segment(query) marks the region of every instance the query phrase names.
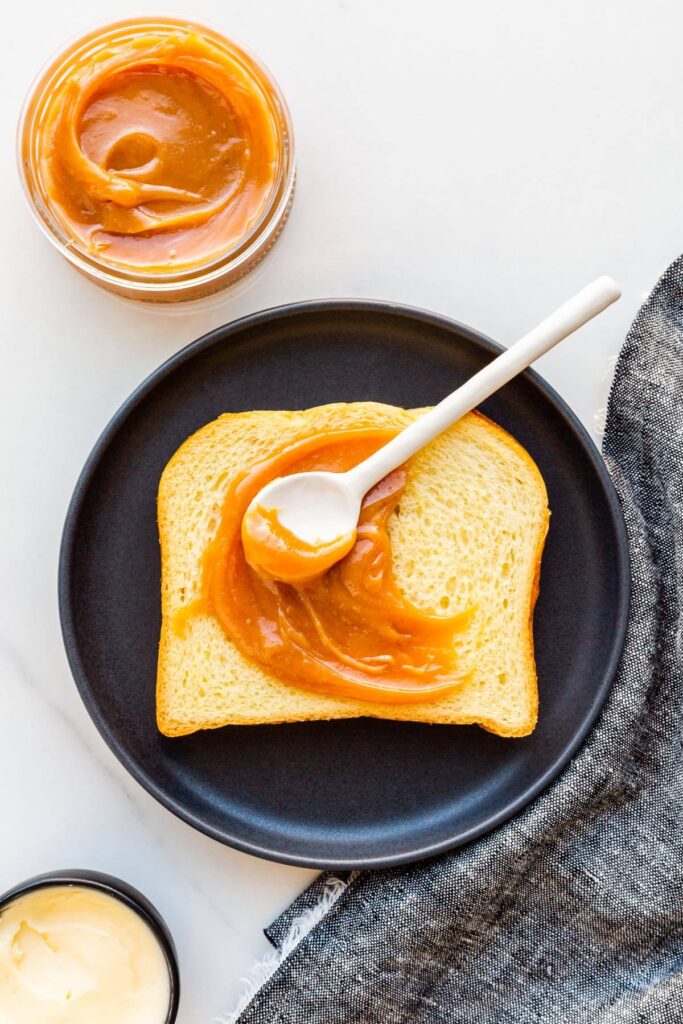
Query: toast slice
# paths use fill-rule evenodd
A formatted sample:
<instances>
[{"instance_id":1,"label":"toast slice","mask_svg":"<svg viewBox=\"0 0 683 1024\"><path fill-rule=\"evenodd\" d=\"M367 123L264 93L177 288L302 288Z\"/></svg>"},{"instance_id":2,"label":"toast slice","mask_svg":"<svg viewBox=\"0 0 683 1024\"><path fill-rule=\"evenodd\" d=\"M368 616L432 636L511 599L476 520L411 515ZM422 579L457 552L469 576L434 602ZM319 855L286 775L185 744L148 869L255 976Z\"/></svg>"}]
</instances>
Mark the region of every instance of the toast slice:
<instances>
[{"instance_id":1,"label":"toast slice","mask_svg":"<svg viewBox=\"0 0 683 1024\"><path fill-rule=\"evenodd\" d=\"M398 515L391 516L392 565L396 583L414 605L450 613L476 605L469 627L456 637L458 660L472 669L470 678L454 692L417 704L377 703L324 695L283 683L241 654L211 615L191 616L182 637L173 632L174 613L199 593L202 554L216 531L226 490L235 474L302 438L325 431L383 426L401 429L421 413L374 403L333 404L301 412L271 411L225 414L193 434L170 459L159 484L158 511L162 568L162 621L157 680L157 716L160 732L171 737L226 725L272 723L367 716L434 723L475 724L504 737L523 736L533 732L537 719L538 697L532 633L533 611L538 592L541 556L549 520L546 489L538 468L523 447L501 428L479 413L470 413L414 457Z\"/></svg>"}]
</instances>

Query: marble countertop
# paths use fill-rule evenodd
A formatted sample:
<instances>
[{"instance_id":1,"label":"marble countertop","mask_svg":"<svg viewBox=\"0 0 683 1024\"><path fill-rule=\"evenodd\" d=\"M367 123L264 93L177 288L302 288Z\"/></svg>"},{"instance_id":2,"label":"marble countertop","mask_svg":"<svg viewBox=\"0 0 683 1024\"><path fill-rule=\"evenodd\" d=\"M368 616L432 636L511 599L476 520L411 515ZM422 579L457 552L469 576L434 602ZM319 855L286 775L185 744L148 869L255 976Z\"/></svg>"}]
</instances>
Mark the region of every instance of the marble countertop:
<instances>
[{"instance_id":1,"label":"marble countertop","mask_svg":"<svg viewBox=\"0 0 683 1024\"><path fill-rule=\"evenodd\" d=\"M612 0L549 4L544 0L408 3L403 0L261 0L198 0L191 11L248 44L271 67L289 100L297 132L299 187L290 222L272 254L248 280L204 305L168 310L129 303L101 291L78 275L55 253L34 226L21 196L10 143L23 96L39 65L66 39L91 26L94 7L83 0L61 5L39 2L14 6L9 18L2 96L2 438L0 678L0 891L34 873L62 866L87 866L123 876L148 894L168 920L179 948L183 985L180 1024L206 1024L231 1007L240 990L240 978L269 948L261 930L315 874L266 862L224 848L178 821L129 778L97 734L76 693L63 651L56 601L57 555L65 510L80 468L101 429L132 388L169 354L218 324L263 307L314 297L355 296L390 299L442 311L507 344L594 276L609 272L621 282L625 295L617 307L544 358L539 368L593 431L608 389L609 365L642 298L683 245L683 205L680 200L683 135L679 129L681 4L660 0L645 5ZM96 10L100 20L137 13L133 7L104 0ZM183 13L171 0L163 8Z\"/></svg>"}]
</instances>

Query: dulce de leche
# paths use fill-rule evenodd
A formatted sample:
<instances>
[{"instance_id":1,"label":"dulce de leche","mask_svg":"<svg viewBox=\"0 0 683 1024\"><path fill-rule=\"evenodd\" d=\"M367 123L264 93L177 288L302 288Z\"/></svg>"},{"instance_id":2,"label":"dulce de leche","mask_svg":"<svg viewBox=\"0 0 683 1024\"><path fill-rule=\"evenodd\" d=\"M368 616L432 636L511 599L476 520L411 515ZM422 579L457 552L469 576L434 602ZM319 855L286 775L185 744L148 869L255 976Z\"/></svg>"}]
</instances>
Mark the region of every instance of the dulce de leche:
<instances>
[{"instance_id":1,"label":"dulce de leche","mask_svg":"<svg viewBox=\"0 0 683 1024\"><path fill-rule=\"evenodd\" d=\"M365 496L355 539L345 556L325 573L289 583L253 569L245 553L242 527L245 511L264 485L277 477L310 470L345 471L363 461L396 432L377 428L317 434L298 442L245 471L229 485L216 533L203 554L200 596L177 612L173 627L182 636L189 618L200 613L212 615L239 650L282 681L319 692L376 702L413 703L436 698L460 686L467 679L455 655L454 637L471 622L471 607L449 616L414 606L398 588L392 570L388 520L400 501L410 470L403 467L389 474ZM287 570L286 530L276 532L279 543L272 551L274 572L277 558Z\"/></svg>"},{"instance_id":2,"label":"dulce de leche","mask_svg":"<svg viewBox=\"0 0 683 1024\"><path fill-rule=\"evenodd\" d=\"M29 198L49 229L63 240L67 248L104 273L133 288L143 280L179 284L181 292L204 276L208 291L238 270L243 273L269 247L286 215L292 187L291 141L284 103L268 73L239 47L207 28L170 19L126 21L83 39L59 58L37 86L23 127L22 160ZM173 289L144 297L176 297ZM247 256L234 267L231 258Z\"/></svg>"}]
</instances>

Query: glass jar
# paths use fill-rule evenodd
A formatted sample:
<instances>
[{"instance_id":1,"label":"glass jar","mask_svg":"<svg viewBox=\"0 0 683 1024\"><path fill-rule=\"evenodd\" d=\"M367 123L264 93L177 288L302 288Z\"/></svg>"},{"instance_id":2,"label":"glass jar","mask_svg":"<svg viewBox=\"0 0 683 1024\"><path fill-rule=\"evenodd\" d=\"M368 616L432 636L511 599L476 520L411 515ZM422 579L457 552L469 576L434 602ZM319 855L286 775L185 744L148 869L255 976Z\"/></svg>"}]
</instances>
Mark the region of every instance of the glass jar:
<instances>
[{"instance_id":1,"label":"glass jar","mask_svg":"<svg viewBox=\"0 0 683 1024\"><path fill-rule=\"evenodd\" d=\"M49 240L73 266L96 283L125 297L160 302L194 299L217 291L240 279L265 257L284 226L291 206L295 184L294 138L290 116L281 92L267 69L250 54L212 29L177 18L153 17L124 20L92 32L63 49L45 68L30 91L19 123L18 160L23 186L35 219ZM177 124L188 126L190 145L198 147L192 167L195 180L201 171L202 146L208 147L213 175L235 140L227 139L231 125L245 128L245 139L238 153L225 194L206 195L163 184L166 156L157 157L152 135L128 133L123 169L110 151L104 159L96 152L101 125L90 131L89 152L84 144L95 103L105 104L102 117L110 122L129 107L132 76L153 73L166 76L177 69L180 91L201 93L196 108L202 120L215 100L220 132L193 123L190 108L180 111ZM202 237L209 239L208 251L186 259L181 248L188 245L189 227L166 230L166 224L189 224L195 210L202 219ZM257 185L247 179L257 152L265 154ZM169 140L158 152L182 155L184 141ZM165 130L163 108L150 110L150 124ZM120 108L105 108L114 83ZM241 187L244 197L230 228L230 216ZM229 93L220 92L221 83L234 88L234 110ZM111 67L111 78L97 81L98 71ZM145 247L155 248L155 260L144 258ZM175 237L180 242L181 258L175 262ZM63 124L67 109L73 112L73 124ZM244 115L245 110L258 112L258 122ZM116 234L122 221L126 221L124 234ZM252 211L244 205L259 198ZM212 223L213 208L222 210ZM106 231L98 218L104 212ZM119 208L117 195L125 196Z\"/></svg>"}]
</instances>

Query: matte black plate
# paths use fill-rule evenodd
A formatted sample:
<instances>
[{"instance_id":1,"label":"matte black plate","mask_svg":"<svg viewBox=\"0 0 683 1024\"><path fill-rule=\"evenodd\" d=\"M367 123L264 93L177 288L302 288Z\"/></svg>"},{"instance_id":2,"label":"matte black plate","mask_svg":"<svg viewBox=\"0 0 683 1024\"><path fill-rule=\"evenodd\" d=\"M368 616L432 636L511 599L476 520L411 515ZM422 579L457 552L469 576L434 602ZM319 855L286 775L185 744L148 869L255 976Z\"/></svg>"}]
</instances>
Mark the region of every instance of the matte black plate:
<instances>
[{"instance_id":1,"label":"matte black plate","mask_svg":"<svg viewBox=\"0 0 683 1024\"><path fill-rule=\"evenodd\" d=\"M505 741L474 727L434 726L367 719L252 727L231 727L178 739L162 738L155 726L154 690L160 617L159 598L160 565L155 510L158 480L168 459L188 435L224 411L306 407L336 401L377 400L411 408L435 402L471 375L498 351L498 346L470 329L430 313L379 303L331 301L296 305L263 312L218 329L181 351L150 376L120 409L99 440L81 475L67 516L60 562L60 609L67 652L80 693L104 739L135 778L169 809L197 828L230 845L258 855L297 864L335 867L385 865L422 858L480 836L518 811L546 786L575 752L596 717L611 684L623 644L629 600L629 572L625 530L616 496L599 454L572 412L536 374L526 373L485 404L484 410L520 440L537 462L547 483L552 517L535 620L540 696L540 723L531 738Z\"/></svg>"}]
</instances>

